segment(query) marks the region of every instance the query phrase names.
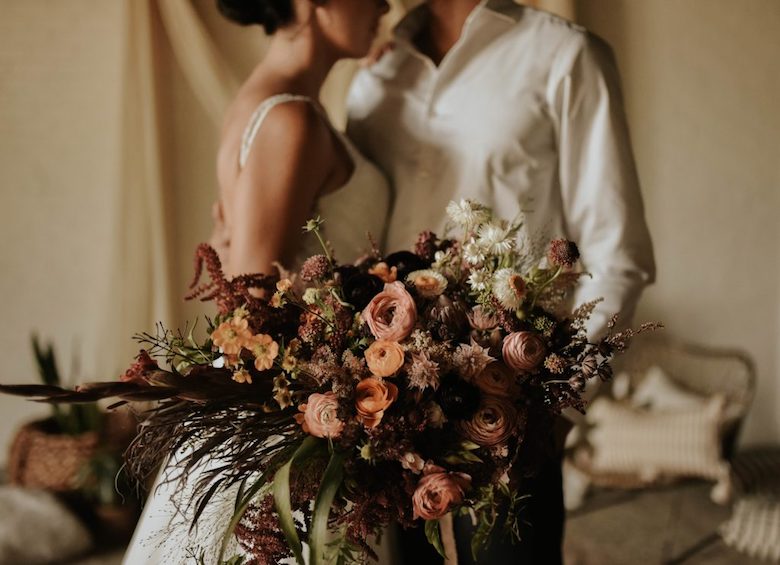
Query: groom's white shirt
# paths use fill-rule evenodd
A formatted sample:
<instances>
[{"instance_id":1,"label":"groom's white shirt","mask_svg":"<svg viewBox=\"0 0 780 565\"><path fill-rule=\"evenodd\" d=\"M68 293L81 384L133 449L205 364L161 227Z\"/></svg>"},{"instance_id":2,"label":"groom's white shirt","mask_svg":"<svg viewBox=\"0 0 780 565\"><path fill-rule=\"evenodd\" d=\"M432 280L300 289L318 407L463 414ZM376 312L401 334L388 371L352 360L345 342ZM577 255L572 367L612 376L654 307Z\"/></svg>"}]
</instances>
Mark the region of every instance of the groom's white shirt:
<instances>
[{"instance_id":1,"label":"groom's white shirt","mask_svg":"<svg viewBox=\"0 0 780 565\"><path fill-rule=\"evenodd\" d=\"M574 300L579 303L603 296L604 300L591 321L590 330L600 333L611 314L620 311L625 321L630 318L643 287L654 280L654 260L628 134L616 67L609 47L582 28L547 13L523 7L510 0L484 0L470 13L459 40L438 67L413 46L413 40L428 16L425 4L410 12L395 30L395 47L371 67L358 73L348 99L349 120L348 133L360 149L388 174L394 189L394 205L386 243L389 250L410 248L419 232L428 228L441 234L447 219L444 210L450 199L472 198L492 207L501 217L512 219L525 210L525 232L533 241L565 236L578 243L584 267L593 276L582 281Z\"/></svg>"}]
</instances>

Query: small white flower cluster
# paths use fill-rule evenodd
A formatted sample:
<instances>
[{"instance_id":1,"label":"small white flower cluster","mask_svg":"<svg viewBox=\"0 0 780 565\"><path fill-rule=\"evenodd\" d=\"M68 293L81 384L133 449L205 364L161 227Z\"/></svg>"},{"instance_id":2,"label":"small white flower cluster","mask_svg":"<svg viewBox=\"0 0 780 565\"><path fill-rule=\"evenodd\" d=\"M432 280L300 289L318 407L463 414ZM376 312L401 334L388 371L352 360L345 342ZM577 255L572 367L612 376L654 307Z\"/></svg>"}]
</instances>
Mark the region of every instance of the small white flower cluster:
<instances>
[{"instance_id":1,"label":"small white flower cluster","mask_svg":"<svg viewBox=\"0 0 780 565\"><path fill-rule=\"evenodd\" d=\"M494 298L506 309L517 310L522 306L526 288L523 274L531 262L526 255L528 244L525 237L519 236L520 222L506 222L495 217L490 209L469 200L451 201L447 208L447 212L451 220L460 227L464 229L465 235L462 242L460 258L467 270L467 283L472 291L482 297L481 303ZM433 268L438 269L452 265L454 257L450 251L437 255Z\"/></svg>"}]
</instances>

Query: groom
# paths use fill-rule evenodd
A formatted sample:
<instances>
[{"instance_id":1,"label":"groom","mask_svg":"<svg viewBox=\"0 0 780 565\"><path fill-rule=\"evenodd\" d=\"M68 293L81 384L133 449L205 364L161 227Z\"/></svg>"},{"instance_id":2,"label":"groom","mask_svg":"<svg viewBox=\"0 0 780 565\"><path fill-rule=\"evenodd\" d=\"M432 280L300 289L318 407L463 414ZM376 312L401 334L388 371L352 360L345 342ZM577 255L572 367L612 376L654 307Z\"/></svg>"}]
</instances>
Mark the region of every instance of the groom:
<instances>
[{"instance_id":1,"label":"groom","mask_svg":"<svg viewBox=\"0 0 780 565\"><path fill-rule=\"evenodd\" d=\"M611 314L620 311L623 322L629 321L642 289L654 279L653 255L626 126L617 72L609 47L583 29L551 15L516 4L513 0L428 0L409 13L396 28L393 47L357 77L350 92L348 133L359 148L386 172L395 188L395 202L388 233L387 249L409 248L421 230L442 231L446 222L444 211L449 201L468 197L487 205L506 220L526 211L524 229L526 245L533 246L533 241L565 236L579 244L584 269L593 275L579 287L574 301L580 303L600 297L604 299L591 320L590 334L602 333ZM559 455L550 455L538 478L523 484L532 494L524 517L530 524L519 547L496 541L480 557L480 563L560 563L564 516ZM442 561L430 552L420 531L402 534L405 563ZM471 526L468 518L454 520L459 564L471 563L469 544Z\"/></svg>"}]
</instances>

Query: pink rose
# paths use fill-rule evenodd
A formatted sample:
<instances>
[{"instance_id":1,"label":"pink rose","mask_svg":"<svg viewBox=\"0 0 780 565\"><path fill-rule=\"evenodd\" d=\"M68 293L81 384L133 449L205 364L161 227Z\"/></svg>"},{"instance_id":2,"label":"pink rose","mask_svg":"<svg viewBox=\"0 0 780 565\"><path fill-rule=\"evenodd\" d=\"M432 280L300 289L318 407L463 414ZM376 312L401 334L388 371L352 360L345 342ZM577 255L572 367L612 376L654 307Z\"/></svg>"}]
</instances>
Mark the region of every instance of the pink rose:
<instances>
[{"instance_id":1,"label":"pink rose","mask_svg":"<svg viewBox=\"0 0 780 565\"><path fill-rule=\"evenodd\" d=\"M420 480L413 495L413 510L415 519L420 518L427 520L439 518L463 501L465 491L471 486L471 477L463 473L450 473L439 467L432 465L426 465L423 471L424 475Z\"/></svg>"},{"instance_id":2,"label":"pink rose","mask_svg":"<svg viewBox=\"0 0 780 565\"><path fill-rule=\"evenodd\" d=\"M528 331L513 332L504 338L502 351L503 359L508 366L517 371L524 372L532 371L538 367L544 359L546 355L546 347L544 341L538 334Z\"/></svg>"},{"instance_id":3,"label":"pink rose","mask_svg":"<svg viewBox=\"0 0 780 565\"><path fill-rule=\"evenodd\" d=\"M385 284L384 290L376 295L362 312L362 318L368 325L375 338L379 339L399 342L410 335L414 328L417 317L417 310L413 299L400 281Z\"/></svg>"},{"instance_id":4,"label":"pink rose","mask_svg":"<svg viewBox=\"0 0 780 565\"><path fill-rule=\"evenodd\" d=\"M507 441L512 434L515 428L516 411L512 403L505 398L501 397L484 395L479 408L470 420L462 422L460 427L463 434L467 439L481 446L489 447L501 444Z\"/></svg>"},{"instance_id":5,"label":"pink rose","mask_svg":"<svg viewBox=\"0 0 780 565\"><path fill-rule=\"evenodd\" d=\"M302 426L304 431L316 437L324 438L329 437L335 438L339 436L344 428L344 424L338 417L338 401L336 395L332 392L327 392L323 394L314 393L309 396L307 403L299 406L300 414L296 415L296 419Z\"/></svg>"}]
</instances>

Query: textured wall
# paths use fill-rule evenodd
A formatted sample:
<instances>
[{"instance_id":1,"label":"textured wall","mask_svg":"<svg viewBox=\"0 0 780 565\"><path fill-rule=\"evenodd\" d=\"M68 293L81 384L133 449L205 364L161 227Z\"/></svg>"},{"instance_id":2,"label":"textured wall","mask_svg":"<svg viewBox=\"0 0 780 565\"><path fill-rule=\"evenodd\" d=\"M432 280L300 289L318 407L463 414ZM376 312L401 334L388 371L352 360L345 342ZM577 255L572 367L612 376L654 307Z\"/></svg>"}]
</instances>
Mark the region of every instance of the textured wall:
<instances>
[{"instance_id":1,"label":"textured wall","mask_svg":"<svg viewBox=\"0 0 780 565\"><path fill-rule=\"evenodd\" d=\"M662 319L674 335L708 344L740 347L751 354L758 367L758 393L743 436L749 442L780 441L780 250L780 113L776 110L780 94L780 3L775 0L655 0L647 3L628 0L579 0L577 8L578 20L606 38L614 47L623 78L630 125L658 261L658 283L647 291L639 312L640 318Z\"/></svg>"},{"instance_id":2,"label":"textured wall","mask_svg":"<svg viewBox=\"0 0 780 565\"><path fill-rule=\"evenodd\" d=\"M0 0L0 194L0 294L4 302L0 336L0 378L4 382L32 382L36 380L29 341L31 331L55 340L65 374L69 375L72 356L80 356L84 376L95 378L92 357L107 278L108 252L107 240L112 232L105 212L111 205L117 165L119 74L121 34L120 3L101 0L70 0L63 2ZM0 397L0 465L5 460L7 443L17 425L34 414L45 414L48 408L7 397Z\"/></svg>"}]
</instances>

